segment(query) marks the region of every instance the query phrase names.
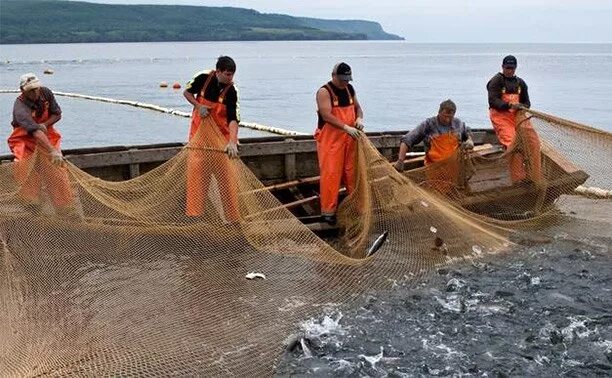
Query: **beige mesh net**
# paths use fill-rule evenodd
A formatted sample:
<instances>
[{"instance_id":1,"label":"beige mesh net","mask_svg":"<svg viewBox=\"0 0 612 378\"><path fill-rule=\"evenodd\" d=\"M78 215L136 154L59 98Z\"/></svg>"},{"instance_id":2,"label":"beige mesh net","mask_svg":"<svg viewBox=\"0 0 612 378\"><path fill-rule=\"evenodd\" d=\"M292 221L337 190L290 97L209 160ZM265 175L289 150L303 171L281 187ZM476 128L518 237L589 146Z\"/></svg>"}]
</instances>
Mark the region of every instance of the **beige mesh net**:
<instances>
[{"instance_id":1,"label":"beige mesh net","mask_svg":"<svg viewBox=\"0 0 612 378\"><path fill-rule=\"evenodd\" d=\"M511 223L496 221L531 220L541 221L543 215L551 215L551 210L557 210L558 198L571 194L581 185L599 188L599 197L608 198L612 184L608 162L612 155L612 134L535 111L517 113L516 139L506 151L499 145L477 146L474 151L458 150L455 155L445 161L408 172L408 177L419 184L443 195L452 202L473 212L486 216L488 222L507 226Z\"/></svg>"},{"instance_id":2,"label":"beige mesh net","mask_svg":"<svg viewBox=\"0 0 612 378\"><path fill-rule=\"evenodd\" d=\"M194 141L167 163L133 181L107 182L88 175L71 164L54 167L45 154L38 152L25 161L0 166L0 239L2 243L0 270L0 370L2 376L72 375L155 376L184 375L271 375L287 336L294 331L298 322L318 312L328 303L349 303L366 290L390 288L397 279L409 282L432 267L462 258L497 252L512 246L508 236L518 228L535 228L555 217L555 199L586 181L610 189L611 134L533 113L527 122L534 127L520 133L515 146L504 152L495 146L479 146L474 152L460 152L449 160L400 175L364 137L359 141L357 190L344 199L338 213L342 232L334 248L316 236L284 207L239 160L229 160L222 150L225 142L209 119L205 119ZM512 156L520 154L520 167L531 180L512 182L509 172ZM389 237L376 254L366 258L368 247L385 230ZM265 279L248 280L244 276L250 272L264 273Z\"/></svg>"}]
</instances>

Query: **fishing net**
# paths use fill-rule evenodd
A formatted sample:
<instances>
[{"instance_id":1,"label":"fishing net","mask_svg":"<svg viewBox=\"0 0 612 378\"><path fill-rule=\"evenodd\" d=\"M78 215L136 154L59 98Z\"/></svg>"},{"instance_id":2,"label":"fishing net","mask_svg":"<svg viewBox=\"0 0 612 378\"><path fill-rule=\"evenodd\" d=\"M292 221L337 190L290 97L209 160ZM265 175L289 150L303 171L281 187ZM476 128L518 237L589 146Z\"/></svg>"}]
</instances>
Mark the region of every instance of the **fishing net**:
<instances>
[{"instance_id":1,"label":"fishing net","mask_svg":"<svg viewBox=\"0 0 612 378\"><path fill-rule=\"evenodd\" d=\"M488 222L507 226L509 221L531 221L515 223L532 225L541 221L544 216L558 211L560 202L577 190L592 197L607 198L611 196L612 180L607 162L612 158L612 134L535 111L517 113L516 137L513 144L506 150L499 145L481 145L472 150L459 149L447 160L409 171L405 174L416 183L442 195L454 204L486 217Z\"/></svg>"},{"instance_id":2,"label":"fishing net","mask_svg":"<svg viewBox=\"0 0 612 378\"><path fill-rule=\"evenodd\" d=\"M555 193L569 193L581 179L568 179L555 186L563 177L541 156L544 176L522 196L534 204L518 214L506 202L505 190L515 185L507 181L509 156L520 148L499 151L493 146L480 147L475 153L456 155L454 163L445 162L405 175L398 173L364 137L358 142L356 190L345 198L339 209L340 238L332 246L315 235L264 187L241 161L228 159L222 150L225 142L210 119L205 118L195 139L170 161L140 177L124 182L109 182L90 176L69 163L57 168L41 150L24 161L0 165L0 325L0 376L70 376L270 375L298 323L330 304L349 303L366 291L391 288L399 282L411 282L432 268L459 259L508 250L516 219L531 210L530 228L553 207L553 197L540 199L542 188L558 188ZM572 159L578 156L579 172L588 172L593 183L609 185L610 134L533 116L530 121L535 128L543 150L553 145ZM483 187L485 202L468 201L472 193L479 194L476 183L493 174L505 177L502 185ZM580 142L598 146L603 168L582 166L595 157L581 155ZM369 246L386 231L388 237L376 253L367 257ZM470 165L469 174L447 175L443 167L459 170ZM261 273L265 278L246 279L247 273ZM498 191L498 201L487 190ZM531 159L522 148L523 161Z\"/></svg>"}]
</instances>

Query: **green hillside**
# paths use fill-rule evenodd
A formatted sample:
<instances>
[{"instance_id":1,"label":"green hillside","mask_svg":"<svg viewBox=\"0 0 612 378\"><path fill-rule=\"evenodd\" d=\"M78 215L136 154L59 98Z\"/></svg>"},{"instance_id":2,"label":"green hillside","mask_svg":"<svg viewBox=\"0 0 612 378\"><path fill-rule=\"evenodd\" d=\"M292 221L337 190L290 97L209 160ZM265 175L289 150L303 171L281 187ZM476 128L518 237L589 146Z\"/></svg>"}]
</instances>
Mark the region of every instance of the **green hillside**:
<instances>
[{"instance_id":1,"label":"green hillside","mask_svg":"<svg viewBox=\"0 0 612 378\"><path fill-rule=\"evenodd\" d=\"M402 39L397 36L385 33L380 24L368 21L347 21L301 18L278 14L263 14L251 9L224 7L185 6L165 5L115 5L53 0L1 0L0 5L0 44L35 43L125 42L183 41L278 40L354 40L377 39Z\"/></svg>"}]
</instances>

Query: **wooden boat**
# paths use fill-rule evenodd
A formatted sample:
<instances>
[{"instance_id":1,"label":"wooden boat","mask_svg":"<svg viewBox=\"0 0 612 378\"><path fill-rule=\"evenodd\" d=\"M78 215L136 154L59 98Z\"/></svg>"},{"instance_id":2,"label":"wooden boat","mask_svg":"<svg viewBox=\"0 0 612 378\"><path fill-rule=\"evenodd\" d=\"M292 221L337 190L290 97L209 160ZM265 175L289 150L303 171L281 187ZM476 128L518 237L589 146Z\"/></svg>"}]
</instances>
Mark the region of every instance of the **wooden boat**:
<instances>
[{"instance_id":1,"label":"wooden boat","mask_svg":"<svg viewBox=\"0 0 612 378\"><path fill-rule=\"evenodd\" d=\"M268 137L241 139L240 158L281 202L314 231L324 231L329 229L328 225L320 223L318 193L319 172L315 141L312 136L295 136L291 137ZM180 151L184 145L180 143L133 146L120 146L63 150L67 159L88 173L105 180L119 181L134 178L162 164ZM525 200L534 189L529 187L509 185L507 166L501 161L497 168L480 175L475 179L470 180L470 189L457 200L462 206L475 211L494 208L496 200L516 204L517 210L526 204ZM539 199L543 206L553 203L561 194L568 194L587 180L588 175L566 159L557 151L549 147L543 147L542 156L546 161L545 176L564 179L555 181L555 185L545 188ZM400 138L405 132L366 133L372 143L390 162L397 157ZM501 154L502 150L493 131L489 129L472 130L472 137L476 145L475 153L492 156ZM409 174L423 168L424 161L423 146L416 146L406 165ZM11 161L12 155L0 156L0 162L5 163Z\"/></svg>"}]
</instances>

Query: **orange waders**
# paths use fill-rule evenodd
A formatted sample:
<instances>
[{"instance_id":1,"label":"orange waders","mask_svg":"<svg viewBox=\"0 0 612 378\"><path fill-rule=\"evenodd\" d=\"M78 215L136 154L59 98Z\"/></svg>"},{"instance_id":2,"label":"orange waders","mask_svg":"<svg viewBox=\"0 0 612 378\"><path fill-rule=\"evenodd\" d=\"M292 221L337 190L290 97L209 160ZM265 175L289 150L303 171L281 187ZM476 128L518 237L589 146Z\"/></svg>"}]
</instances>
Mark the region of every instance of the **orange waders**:
<instances>
[{"instance_id":1,"label":"orange waders","mask_svg":"<svg viewBox=\"0 0 612 378\"><path fill-rule=\"evenodd\" d=\"M490 117L499 141L509 152L508 161L511 179L513 183L515 183L528 178L533 181L538 181L542 177L541 168L540 142L537 134L528 120L519 125L516 124L516 109L510 109L506 111L501 111L491 108L490 111ZM502 100L509 103L519 103L520 91L519 87L519 93L514 94L502 93ZM526 165L528 174L524 171ZM517 136L517 126L518 128L518 139Z\"/></svg>"},{"instance_id":2,"label":"orange waders","mask_svg":"<svg viewBox=\"0 0 612 378\"><path fill-rule=\"evenodd\" d=\"M356 141L342 130L326 123L322 127L316 130L315 134L320 172L320 193L321 213L325 216L335 215L338 204L338 194L341 183L344 183L349 194L354 190L355 182ZM352 96L347 88L349 99L349 105L341 107L338 102L338 98L328 86L332 101L332 114L345 124L352 127L356 120L355 108Z\"/></svg>"},{"instance_id":3,"label":"orange waders","mask_svg":"<svg viewBox=\"0 0 612 378\"><path fill-rule=\"evenodd\" d=\"M446 195L458 185L459 172L461 168L458 159L452 159L456 154L459 148L459 140L458 135L452 132L448 132L433 137L430 141L430 145L425 157L426 173L427 180L431 187ZM444 162L439 164L434 163Z\"/></svg>"},{"instance_id":4,"label":"orange waders","mask_svg":"<svg viewBox=\"0 0 612 378\"><path fill-rule=\"evenodd\" d=\"M64 168L53 165L47 152L40 148L38 152L38 161L29 163L28 158L33 155L38 146L37 140L22 127L14 127L13 131L8 140L9 147L15 157L14 173L16 181L21 185L19 192L21 199L30 203L40 203L41 185L45 185L54 206L63 207L73 204L73 194L69 179ZM47 137L54 148L59 149L61 136L53 126L47 126ZM50 118L47 103L42 115L38 116L32 111L32 118L37 123L42 123Z\"/></svg>"},{"instance_id":5,"label":"orange waders","mask_svg":"<svg viewBox=\"0 0 612 378\"><path fill-rule=\"evenodd\" d=\"M221 151L229 141L230 137L229 125L227 121L227 109L224 103L224 97L231 84L226 87L220 94L217 102L208 101L204 96L206 89L215 73L213 70L209 75L196 101L209 108L209 114L218 129L208 127L195 107L192 113L192 118L189 136L189 152L187 162L186 215L191 216L201 216L204 210L212 177L214 175L220 188L221 199L227 221L239 221L239 210L237 190L234 169L226 154Z\"/></svg>"}]
</instances>

